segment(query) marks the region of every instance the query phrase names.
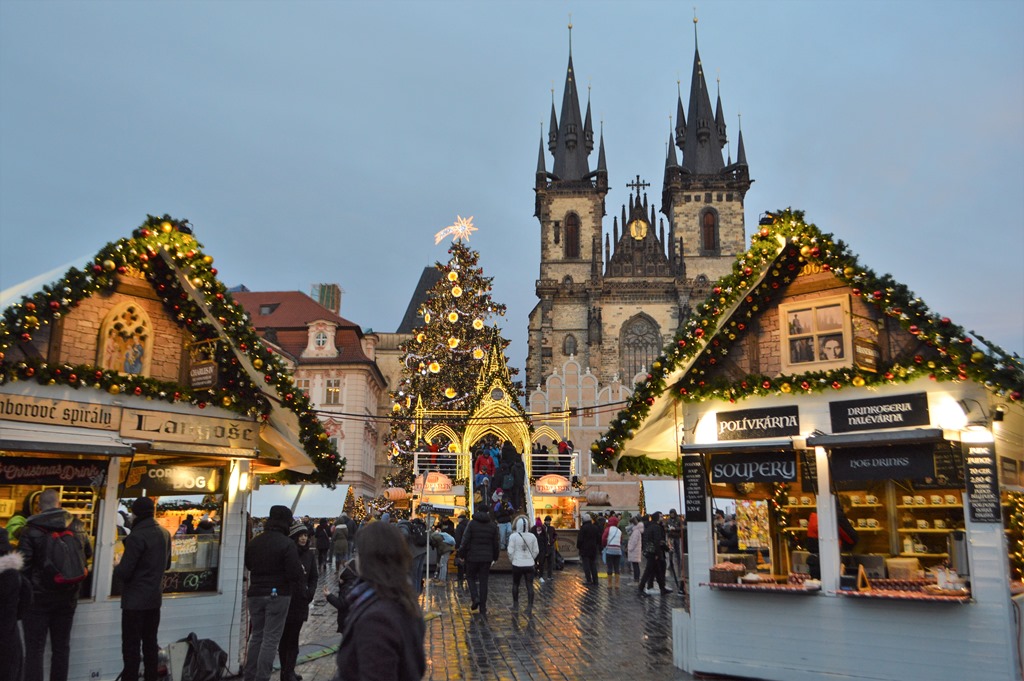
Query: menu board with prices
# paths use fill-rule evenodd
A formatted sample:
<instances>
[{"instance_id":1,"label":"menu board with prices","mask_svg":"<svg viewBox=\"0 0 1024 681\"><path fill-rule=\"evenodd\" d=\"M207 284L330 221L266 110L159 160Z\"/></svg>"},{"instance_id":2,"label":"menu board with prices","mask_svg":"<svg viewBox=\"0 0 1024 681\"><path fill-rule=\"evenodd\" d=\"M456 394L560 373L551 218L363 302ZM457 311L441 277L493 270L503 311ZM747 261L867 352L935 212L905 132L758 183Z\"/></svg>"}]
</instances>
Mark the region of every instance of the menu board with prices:
<instances>
[{"instance_id":1,"label":"menu board with prices","mask_svg":"<svg viewBox=\"0 0 1024 681\"><path fill-rule=\"evenodd\" d=\"M707 522L707 482L706 473L703 462L703 455L683 457L684 502L685 516L687 523L696 522Z\"/></svg>"},{"instance_id":2,"label":"menu board with prices","mask_svg":"<svg viewBox=\"0 0 1024 681\"><path fill-rule=\"evenodd\" d=\"M964 464L969 508L971 520L978 523L1002 523L997 466L993 443L963 443Z\"/></svg>"}]
</instances>

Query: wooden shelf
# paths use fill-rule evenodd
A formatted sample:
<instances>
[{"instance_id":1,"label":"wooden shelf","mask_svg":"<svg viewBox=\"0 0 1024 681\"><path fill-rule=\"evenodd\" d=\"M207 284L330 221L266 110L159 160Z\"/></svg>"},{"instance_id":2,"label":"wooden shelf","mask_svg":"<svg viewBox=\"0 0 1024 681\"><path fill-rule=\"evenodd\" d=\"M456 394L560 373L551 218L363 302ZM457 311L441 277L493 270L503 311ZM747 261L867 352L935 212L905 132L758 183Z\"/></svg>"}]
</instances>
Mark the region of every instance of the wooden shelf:
<instances>
[{"instance_id":1,"label":"wooden shelf","mask_svg":"<svg viewBox=\"0 0 1024 681\"><path fill-rule=\"evenodd\" d=\"M858 533L869 533L888 532L888 529L883 527L864 527L854 526L854 528Z\"/></svg>"},{"instance_id":2,"label":"wooden shelf","mask_svg":"<svg viewBox=\"0 0 1024 681\"><path fill-rule=\"evenodd\" d=\"M898 528L898 533L917 534L919 533L924 534L928 533L933 534L946 534L950 533L954 530L950 528L927 528L923 529L917 528Z\"/></svg>"},{"instance_id":3,"label":"wooden shelf","mask_svg":"<svg viewBox=\"0 0 1024 681\"><path fill-rule=\"evenodd\" d=\"M900 553L899 555L902 557L933 558L947 558L949 553Z\"/></svg>"},{"instance_id":4,"label":"wooden shelf","mask_svg":"<svg viewBox=\"0 0 1024 681\"><path fill-rule=\"evenodd\" d=\"M787 527L783 528L784 531L789 532L807 532L808 528L804 527L799 527L795 526L793 527Z\"/></svg>"},{"instance_id":5,"label":"wooden shelf","mask_svg":"<svg viewBox=\"0 0 1024 681\"><path fill-rule=\"evenodd\" d=\"M899 509L963 509L963 504L912 504L908 505L900 504L895 507Z\"/></svg>"},{"instance_id":6,"label":"wooden shelf","mask_svg":"<svg viewBox=\"0 0 1024 681\"><path fill-rule=\"evenodd\" d=\"M795 505L786 505L782 508L789 509L803 509L810 510L812 511L817 509L815 504L806 505L799 504Z\"/></svg>"},{"instance_id":7,"label":"wooden shelf","mask_svg":"<svg viewBox=\"0 0 1024 681\"><path fill-rule=\"evenodd\" d=\"M871 504L864 503L860 504L851 504L851 510L865 508L882 508L884 504L878 503Z\"/></svg>"}]
</instances>

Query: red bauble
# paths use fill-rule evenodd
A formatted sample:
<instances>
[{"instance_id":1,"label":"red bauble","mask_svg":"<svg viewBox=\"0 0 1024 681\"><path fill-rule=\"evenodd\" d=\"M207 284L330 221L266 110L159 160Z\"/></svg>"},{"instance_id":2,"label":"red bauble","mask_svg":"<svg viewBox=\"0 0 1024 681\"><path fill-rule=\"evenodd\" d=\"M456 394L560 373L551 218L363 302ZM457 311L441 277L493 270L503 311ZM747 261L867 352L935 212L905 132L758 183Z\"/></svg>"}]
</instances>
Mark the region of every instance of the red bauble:
<instances>
[{"instance_id":1,"label":"red bauble","mask_svg":"<svg viewBox=\"0 0 1024 681\"><path fill-rule=\"evenodd\" d=\"M875 300L882 300L884 296L883 292L879 290L875 290L872 295Z\"/></svg>"},{"instance_id":2,"label":"red bauble","mask_svg":"<svg viewBox=\"0 0 1024 681\"><path fill-rule=\"evenodd\" d=\"M143 390L141 386L136 386L133 392L137 396L143 395L142 394Z\"/></svg>"}]
</instances>

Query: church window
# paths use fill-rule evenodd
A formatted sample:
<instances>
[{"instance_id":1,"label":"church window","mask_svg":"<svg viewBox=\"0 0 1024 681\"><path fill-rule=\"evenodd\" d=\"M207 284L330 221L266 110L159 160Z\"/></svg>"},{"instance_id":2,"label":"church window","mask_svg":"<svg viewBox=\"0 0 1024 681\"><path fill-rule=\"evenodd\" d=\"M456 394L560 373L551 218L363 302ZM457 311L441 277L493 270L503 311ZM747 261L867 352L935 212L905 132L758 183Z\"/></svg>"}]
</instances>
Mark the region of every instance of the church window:
<instances>
[{"instance_id":1,"label":"church window","mask_svg":"<svg viewBox=\"0 0 1024 681\"><path fill-rule=\"evenodd\" d=\"M554 221L553 225L553 229L554 243L559 245L560 241L560 221Z\"/></svg>"},{"instance_id":2,"label":"church window","mask_svg":"<svg viewBox=\"0 0 1024 681\"><path fill-rule=\"evenodd\" d=\"M639 315L623 324L621 335L621 375L625 381L630 381L634 375L649 368L654 360L658 357L662 349L662 339L658 325L649 317L645 315Z\"/></svg>"},{"instance_id":3,"label":"church window","mask_svg":"<svg viewBox=\"0 0 1024 681\"><path fill-rule=\"evenodd\" d=\"M711 210L706 210L701 217L701 250L706 253L714 252L718 250L718 221L716 213Z\"/></svg>"},{"instance_id":4,"label":"church window","mask_svg":"<svg viewBox=\"0 0 1024 681\"><path fill-rule=\"evenodd\" d=\"M577 352L577 341L573 335L570 334L565 336L563 344L563 354L566 356L574 356Z\"/></svg>"},{"instance_id":5,"label":"church window","mask_svg":"<svg viewBox=\"0 0 1024 681\"><path fill-rule=\"evenodd\" d=\"M566 259L580 259L580 221L579 216L574 213L570 213L565 220L565 237L564 254Z\"/></svg>"}]
</instances>

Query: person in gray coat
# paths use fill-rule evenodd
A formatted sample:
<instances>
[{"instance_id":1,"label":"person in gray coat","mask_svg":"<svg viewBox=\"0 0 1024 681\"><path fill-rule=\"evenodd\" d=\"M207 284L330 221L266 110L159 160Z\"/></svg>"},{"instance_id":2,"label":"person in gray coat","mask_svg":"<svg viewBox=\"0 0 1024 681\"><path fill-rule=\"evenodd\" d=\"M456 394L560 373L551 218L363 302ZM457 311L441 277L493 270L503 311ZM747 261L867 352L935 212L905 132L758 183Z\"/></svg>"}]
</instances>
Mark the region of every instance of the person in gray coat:
<instances>
[{"instance_id":1,"label":"person in gray coat","mask_svg":"<svg viewBox=\"0 0 1024 681\"><path fill-rule=\"evenodd\" d=\"M154 520L155 504L149 497L140 497L132 503L132 511L135 517L131 532L124 540L124 553L114 569L114 579L123 582L121 601L121 620L123 669L120 677L122 681L139 681L140 645L145 681L156 681L158 677L159 650L158 637L162 599L162 582L165 571L170 567L171 555L170 534Z\"/></svg>"}]
</instances>

